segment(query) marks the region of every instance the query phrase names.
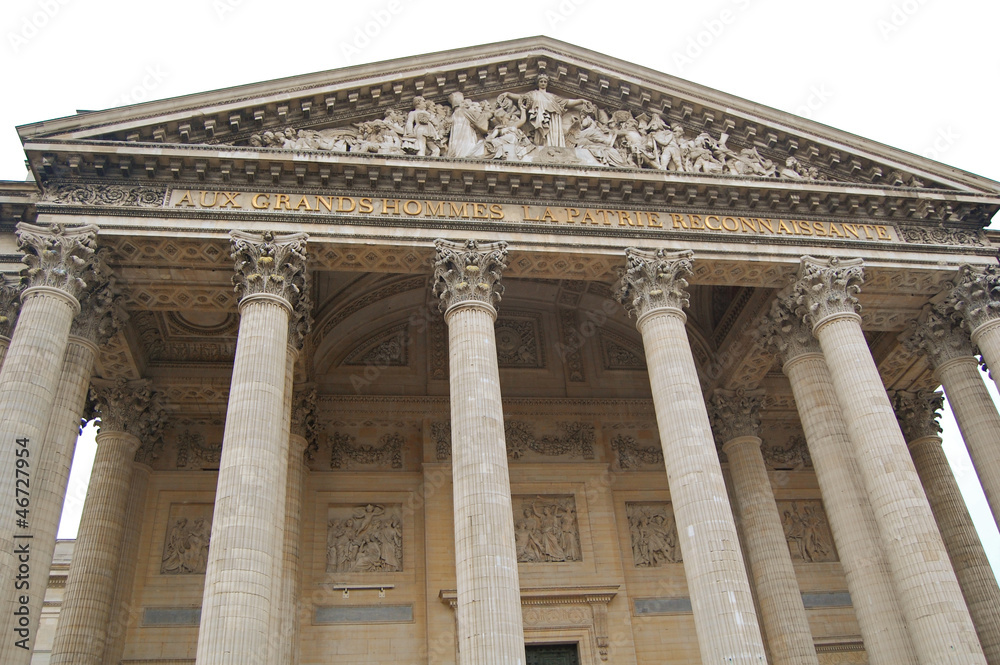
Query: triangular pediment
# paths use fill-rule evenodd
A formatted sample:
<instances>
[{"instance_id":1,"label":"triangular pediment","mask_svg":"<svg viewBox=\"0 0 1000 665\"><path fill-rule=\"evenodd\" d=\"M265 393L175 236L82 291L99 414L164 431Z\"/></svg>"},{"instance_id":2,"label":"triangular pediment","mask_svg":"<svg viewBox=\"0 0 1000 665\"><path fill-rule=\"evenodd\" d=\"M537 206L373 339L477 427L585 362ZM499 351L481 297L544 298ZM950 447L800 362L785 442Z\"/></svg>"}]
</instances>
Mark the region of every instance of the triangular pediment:
<instances>
[{"instance_id":1,"label":"triangular pediment","mask_svg":"<svg viewBox=\"0 0 1000 665\"><path fill-rule=\"evenodd\" d=\"M311 74L37 123L18 128L39 181L65 177L118 175L225 181L288 178L325 187L345 169L347 187L355 176L374 184L380 178L411 178L411 171L460 168L481 171L501 165L512 173L536 173L539 164L574 168L579 175L570 185L555 178L515 177L510 194L527 189L588 192L623 189L625 201L634 193L649 202L758 205L835 214L883 214L917 221L959 222L982 227L1000 204L996 182L705 87L548 38L538 37ZM493 193L497 178L482 185ZM469 183L478 177L461 174Z\"/></svg>"}]
</instances>

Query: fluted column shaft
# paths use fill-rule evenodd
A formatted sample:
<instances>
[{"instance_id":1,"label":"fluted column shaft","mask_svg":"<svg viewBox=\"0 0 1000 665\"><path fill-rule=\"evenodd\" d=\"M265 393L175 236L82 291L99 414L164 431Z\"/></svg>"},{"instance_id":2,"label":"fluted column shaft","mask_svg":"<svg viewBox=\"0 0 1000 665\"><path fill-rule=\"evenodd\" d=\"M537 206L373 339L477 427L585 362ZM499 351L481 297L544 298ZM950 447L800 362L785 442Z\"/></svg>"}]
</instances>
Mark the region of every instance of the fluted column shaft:
<instances>
[{"instance_id":1,"label":"fluted column shaft","mask_svg":"<svg viewBox=\"0 0 1000 665\"><path fill-rule=\"evenodd\" d=\"M969 614L930 509L863 333L858 314L842 312L824 317L815 324L814 331L823 349L885 550L903 614L908 624L919 662L928 665L985 663Z\"/></svg>"},{"instance_id":2,"label":"fluted column shaft","mask_svg":"<svg viewBox=\"0 0 1000 665\"><path fill-rule=\"evenodd\" d=\"M275 599L272 578L276 559L282 555L275 537L284 514L284 497L275 490L284 486L288 458L281 444L288 441L282 429L289 314L291 309L287 300L278 296L260 293L247 296L240 303L241 316L221 456L197 652L197 665L250 665L265 662L268 654L268 631Z\"/></svg>"},{"instance_id":3,"label":"fluted column shaft","mask_svg":"<svg viewBox=\"0 0 1000 665\"><path fill-rule=\"evenodd\" d=\"M66 292L50 287L35 287L25 290L21 313L0 372L0 458L14 461L19 439L27 440L29 480L37 479L43 450L43 441L55 400L73 318L79 312L79 302ZM10 590L13 585L15 535L34 535L34 521L29 512L28 527L17 527L15 509L16 479L14 471L0 474L0 576L4 583L2 625L10 625L14 607ZM44 583L36 577L35 582L44 588ZM27 634L29 640L34 641L35 634ZM37 574L44 576L44 572L36 568Z\"/></svg>"},{"instance_id":4,"label":"fluted column shaft","mask_svg":"<svg viewBox=\"0 0 1000 665\"><path fill-rule=\"evenodd\" d=\"M133 607L131 603L138 558L139 543L142 529L142 521L151 470L149 466L141 462L133 462L133 468L126 511L114 592L107 631L107 637L102 664L107 665L118 665L123 657L126 636L133 619L138 617L138 608Z\"/></svg>"},{"instance_id":5,"label":"fluted column shaft","mask_svg":"<svg viewBox=\"0 0 1000 665\"><path fill-rule=\"evenodd\" d=\"M1000 416L983 380L976 357L968 356L944 362L936 368L935 374L944 389L989 504L996 524L1000 524L1000 457L997 447L1000 442Z\"/></svg>"},{"instance_id":6,"label":"fluted column shaft","mask_svg":"<svg viewBox=\"0 0 1000 665\"><path fill-rule=\"evenodd\" d=\"M288 478L292 468L292 461L289 456L291 413L293 399L294 377L294 369L298 351L292 343L286 346L286 357L282 411L282 435L284 439L282 447L285 457L284 465L285 475L281 483L279 496L284 498L283 518L275 530L275 547L282 555L274 557L273 578L273 594L276 610L271 612L271 627L269 631L269 662L285 665L287 656L293 652L289 630L291 625L285 611L287 599L284 595L286 591L285 553L290 535L288 531Z\"/></svg>"},{"instance_id":7,"label":"fluted column shaft","mask_svg":"<svg viewBox=\"0 0 1000 665\"><path fill-rule=\"evenodd\" d=\"M1 368L5 358L10 344L10 338L4 335L0 335L0 366Z\"/></svg>"},{"instance_id":8,"label":"fluted column shaft","mask_svg":"<svg viewBox=\"0 0 1000 665\"><path fill-rule=\"evenodd\" d=\"M636 323L642 336L672 503L702 659L706 663L765 663L766 658L732 512L728 501L718 499L726 496L726 488L681 311L661 309L643 315Z\"/></svg>"},{"instance_id":9,"label":"fluted column shaft","mask_svg":"<svg viewBox=\"0 0 1000 665\"><path fill-rule=\"evenodd\" d=\"M455 543L458 602L459 647L463 665L518 665L525 662L524 642L514 530L494 325L496 311L487 305L471 303L452 308L446 315L449 335L449 344Z\"/></svg>"},{"instance_id":10,"label":"fluted column shaft","mask_svg":"<svg viewBox=\"0 0 1000 665\"><path fill-rule=\"evenodd\" d=\"M141 442L135 435L119 431L102 431L97 437L97 451L66 586L64 598L56 630L50 663L54 665L100 665L104 650L109 617L114 596L133 465L132 460Z\"/></svg>"},{"instance_id":11,"label":"fluted column shaft","mask_svg":"<svg viewBox=\"0 0 1000 665\"><path fill-rule=\"evenodd\" d=\"M867 654L872 665L910 665L917 662L895 593L888 564L855 458L836 392L826 363L821 353L802 353L786 360L782 367L789 380L839 556Z\"/></svg>"},{"instance_id":12,"label":"fluted column shaft","mask_svg":"<svg viewBox=\"0 0 1000 665\"><path fill-rule=\"evenodd\" d=\"M754 579L761 616L774 665L795 665L818 664L818 659L784 532L761 451L761 439L755 436L739 436L724 443L722 448L728 458L731 478L744 533L744 542Z\"/></svg>"},{"instance_id":13,"label":"fluted column shaft","mask_svg":"<svg viewBox=\"0 0 1000 665\"><path fill-rule=\"evenodd\" d=\"M34 495L32 554L32 564L39 571L48 571L51 566L56 536L64 502L70 469L74 453L89 384L97 349L91 341L70 335L64 359L50 421L45 433L38 468L38 474ZM15 595L28 595L30 623L28 629L31 636L37 635L47 585L38 582L25 591L14 590ZM28 665L33 649L19 649L9 640L0 643L0 662L11 665Z\"/></svg>"},{"instance_id":14,"label":"fluted column shaft","mask_svg":"<svg viewBox=\"0 0 1000 665\"><path fill-rule=\"evenodd\" d=\"M278 653L280 665L297 665L299 658L298 604L301 562L301 513L303 501L303 495L308 469L304 459L304 453L307 443L304 437L294 434L289 434L289 458L286 488L284 552L279 614L281 618L280 633L283 637L283 647Z\"/></svg>"}]
</instances>

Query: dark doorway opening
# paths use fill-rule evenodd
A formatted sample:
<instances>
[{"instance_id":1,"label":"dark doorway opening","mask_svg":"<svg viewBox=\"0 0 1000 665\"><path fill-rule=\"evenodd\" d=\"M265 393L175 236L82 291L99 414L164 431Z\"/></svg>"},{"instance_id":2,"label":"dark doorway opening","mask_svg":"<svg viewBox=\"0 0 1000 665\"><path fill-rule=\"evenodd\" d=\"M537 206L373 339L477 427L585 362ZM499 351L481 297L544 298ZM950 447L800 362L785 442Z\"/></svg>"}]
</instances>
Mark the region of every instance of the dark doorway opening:
<instances>
[{"instance_id":1,"label":"dark doorway opening","mask_svg":"<svg viewBox=\"0 0 1000 665\"><path fill-rule=\"evenodd\" d=\"M526 654L527 658L526 665L579 665L579 656L577 643L571 644L539 645L526 645Z\"/></svg>"}]
</instances>

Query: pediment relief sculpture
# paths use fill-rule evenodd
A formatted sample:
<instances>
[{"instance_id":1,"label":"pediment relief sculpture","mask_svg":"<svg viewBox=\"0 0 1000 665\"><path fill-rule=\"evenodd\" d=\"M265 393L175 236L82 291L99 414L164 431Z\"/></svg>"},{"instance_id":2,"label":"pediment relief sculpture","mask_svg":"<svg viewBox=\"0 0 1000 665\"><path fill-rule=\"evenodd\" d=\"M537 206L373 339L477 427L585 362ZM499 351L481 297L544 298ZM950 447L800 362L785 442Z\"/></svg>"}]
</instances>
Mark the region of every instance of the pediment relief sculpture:
<instances>
[{"instance_id":1,"label":"pediment relief sculpture","mask_svg":"<svg viewBox=\"0 0 1000 665\"><path fill-rule=\"evenodd\" d=\"M506 92L480 100L468 99L459 91L451 93L444 104L422 96L415 96L410 109L388 108L383 117L354 123L343 127L311 129L287 126L282 130L266 130L250 135L247 144L252 147L460 159L569 164L691 173L823 181L818 168L803 162L793 155L763 154L758 146L730 144L730 136L724 129L716 136L705 130L694 135L679 124L670 124L658 113L600 107L589 100L565 98L548 90L549 76L538 76L536 89L524 93Z\"/></svg>"}]
</instances>

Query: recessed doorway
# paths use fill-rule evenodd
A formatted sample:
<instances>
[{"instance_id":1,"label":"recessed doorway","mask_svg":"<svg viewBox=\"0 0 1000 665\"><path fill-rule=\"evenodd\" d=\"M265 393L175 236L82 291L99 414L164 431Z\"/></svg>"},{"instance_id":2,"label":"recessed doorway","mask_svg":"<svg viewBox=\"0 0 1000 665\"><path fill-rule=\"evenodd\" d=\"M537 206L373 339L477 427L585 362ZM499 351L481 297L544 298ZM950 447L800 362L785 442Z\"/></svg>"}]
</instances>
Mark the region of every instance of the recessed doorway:
<instances>
[{"instance_id":1,"label":"recessed doorway","mask_svg":"<svg viewBox=\"0 0 1000 665\"><path fill-rule=\"evenodd\" d=\"M579 665L580 661L577 643L570 644L526 645L526 665Z\"/></svg>"}]
</instances>

